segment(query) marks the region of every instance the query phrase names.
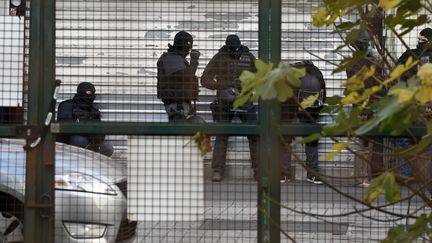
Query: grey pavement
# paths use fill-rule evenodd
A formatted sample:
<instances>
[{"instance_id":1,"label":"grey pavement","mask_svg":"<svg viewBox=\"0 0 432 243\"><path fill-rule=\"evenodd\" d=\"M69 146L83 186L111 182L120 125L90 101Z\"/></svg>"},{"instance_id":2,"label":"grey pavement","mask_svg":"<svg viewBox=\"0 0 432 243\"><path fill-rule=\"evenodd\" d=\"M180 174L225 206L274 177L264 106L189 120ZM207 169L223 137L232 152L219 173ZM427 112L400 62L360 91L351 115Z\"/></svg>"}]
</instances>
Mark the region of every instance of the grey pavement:
<instances>
[{"instance_id":1,"label":"grey pavement","mask_svg":"<svg viewBox=\"0 0 432 243\"><path fill-rule=\"evenodd\" d=\"M409 221L397 217L397 214L404 214L424 205L419 198L414 197L411 201L381 208L396 215L391 215L375 210L364 210L368 207L341 195L334 190L324 185L316 185L299 180L281 184L281 199L282 203L281 214L281 242L292 242L286 235L298 242L378 242L385 238L387 230L396 224L403 224ZM257 183L247 179L244 180L228 180L218 183L206 181L205 186L205 206L204 219L196 222L139 222L138 231L138 236L135 242L187 242L215 242L219 243L244 242L257 242ZM334 183L338 190L340 190L352 197L362 200L366 192L365 188L356 187L344 182ZM409 192L406 188L402 188L402 197L407 196ZM416 214L430 212L430 208L420 210ZM383 198L379 198L378 203L385 204Z\"/></svg>"}]
</instances>

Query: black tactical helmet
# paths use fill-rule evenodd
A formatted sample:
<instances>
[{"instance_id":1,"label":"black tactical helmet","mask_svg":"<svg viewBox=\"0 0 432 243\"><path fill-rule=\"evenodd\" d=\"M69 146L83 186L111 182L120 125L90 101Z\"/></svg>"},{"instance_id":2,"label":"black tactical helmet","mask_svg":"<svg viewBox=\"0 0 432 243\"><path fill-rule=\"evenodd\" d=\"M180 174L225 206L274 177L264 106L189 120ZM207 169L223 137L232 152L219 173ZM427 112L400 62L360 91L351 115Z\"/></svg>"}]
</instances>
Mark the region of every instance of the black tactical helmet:
<instances>
[{"instance_id":1,"label":"black tactical helmet","mask_svg":"<svg viewBox=\"0 0 432 243\"><path fill-rule=\"evenodd\" d=\"M238 36L236 35L228 35L225 42L226 45L231 48L236 49L240 47L241 47L241 42Z\"/></svg>"},{"instance_id":2,"label":"black tactical helmet","mask_svg":"<svg viewBox=\"0 0 432 243\"><path fill-rule=\"evenodd\" d=\"M432 29L428 27L426 28L419 32L421 33L418 33L422 36L427 37L425 38L431 39L432 35Z\"/></svg>"},{"instance_id":3,"label":"black tactical helmet","mask_svg":"<svg viewBox=\"0 0 432 243\"><path fill-rule=\"evenodd\" d=\"M193 43L193 39L192 35L185 31L180 31L175 35L174 40L173 47L179 50L186 51L190 51L188 50L192 49Z\"/></svg>"},{"instance_id":4,"label":"black tactical helmet","mask_svg":"<svg viewBox=\"0 0 432 243\"><path fill-rule=\"evenodd\" d=\"M420 32L419 34L417 48L421 50L424 50L425 47L429 47L427 48L430 49L430 44L428 44L432 39L432 29L430 28L426 28L421 31Z\"/></svg>"}]
</instances>

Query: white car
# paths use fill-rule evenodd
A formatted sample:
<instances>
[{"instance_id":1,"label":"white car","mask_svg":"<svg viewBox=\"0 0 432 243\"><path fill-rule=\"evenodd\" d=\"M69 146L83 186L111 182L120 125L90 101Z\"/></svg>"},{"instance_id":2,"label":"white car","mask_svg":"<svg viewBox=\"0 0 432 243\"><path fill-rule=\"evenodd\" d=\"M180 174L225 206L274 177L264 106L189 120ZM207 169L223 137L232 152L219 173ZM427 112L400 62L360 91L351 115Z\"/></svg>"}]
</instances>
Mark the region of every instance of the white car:
<instances>
[{"instance_id":1,"label":"white car","mask_svg":"<svg viewBox=\"0 0 432 243\"><path fill-rule=\"evenodd\" d=\"M110 158L88 150L56 142L55 155L56 159L55 170L55 242L125 242L132 241L136 234L136 222L126 219L126 197L127 185L126 176L120 165ZM23 207L25 187L25 153L23 149L24 142L16 139L0 139L0 243L9 242L22 242L24 208Z\"/></svg>"}]
</instances>

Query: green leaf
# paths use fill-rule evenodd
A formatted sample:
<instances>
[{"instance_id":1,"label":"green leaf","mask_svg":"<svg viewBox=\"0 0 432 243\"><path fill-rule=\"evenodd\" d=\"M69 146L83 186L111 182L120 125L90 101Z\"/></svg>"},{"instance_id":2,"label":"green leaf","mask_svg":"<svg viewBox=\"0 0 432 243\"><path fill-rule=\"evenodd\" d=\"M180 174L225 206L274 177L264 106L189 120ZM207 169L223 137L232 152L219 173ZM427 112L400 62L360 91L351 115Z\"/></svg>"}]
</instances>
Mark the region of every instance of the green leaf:
<instances>
[{"instance_id":1,"label":"green leaf","mask_svg":"<svg viewBox=\"0 0 432 243\"><path fill-rule=\"evenodd\" d=\"M255 62L255 66L257 70L256 76L257 75L259 77L263 77L268 74L267 73L271 71L273 67L273 64L268 64L262 60L261 59L257 59Z\"/></svg>"},{"instance_id":2,"label":"green leaf","mask_svg":"<svg viewBox=\"0 0 432 243\"><path fill-rule=\"evenodd\" d=\"M284 102L286 101L293 96L293 91L291 87L286 83L282 81L278 82L276 82L275 87L278 92L277 93L277 98L280 102Z\"/></svg>"},{"instance_id":3,"label":"green leaf","mask_svg":"<svg viewBox=\"0 0 432 243\"><path fill-rule=\"evenodd\" d=\"M326 104L331 105L338 105L340 102L342 98L341 96L335 95L336 96L328 97L327 97L325 101L326 101Z\"/></svg>"},{"instance_id":4,"label":"green leaf","mask_svg":"<svg viewBox=\"0 0 432 243\"><path fill-rule=\"evenodd\" d=\"M324 126L322 132L324 136L335 136L343 134L347 132L349 128L350 127L346 125L350 122L348 122L348 118L346 114L342 109L337 116L336 119L335 123Z\"/></svg>"},{"instance_id":5,"label":"green leaf","mask_svg":"<svg viewBox=\"0 0 432 243\"><path fill-rule=\"evenodd\" d=\"M242 72L240 76L240 80L244 83L249 83L255 81L257 77L256 78L256 74L247 70L246 70Z\"/></svg>"},{"instance_id":6,"label":"green leaf","mask_svg":"<svg viewBox=\"0 0 432 243\"><path fill-rule=\"evenodd\" d=\"M260 79L256 73L253 73L249 71L246 70L241 73L240 78L241 82L241 86L242 94L247 94L245 93L253 92L253 88L259 84L260 80Z\"/></svg>"},{"instance_id":7,"label":"green leaf","mask_svg":"<svg viewBox=\"0 0 432 243\"><path fill-rule=\"evenodd\" d=\"M398 225L396 226L391 228L388 232L387 238L381 241L381 243L389 243L402 242L406 242L408 238L406 232L406 226L404 225Z\"/></svg>"},{"instance_id":8,"label":"green leaf","mask_svg":"<svg viewBox=\"0 0 432 243\"><path fill-rule=\"evenodd\" d=\"M368 122L360 127L356 130L355 129L355 134L358 135L362 135L370 131L374 128L377 127L384 118L380 119L377 117L375 117L375 118L368 120Z\"/></svg>"},{"instance_id":9,"label":"green leaf","mask_svg":"<svg viewBox=\"0 0 432 243\"><path fill-rule=\"evenodd\" d=\"M329 12L326 10L322 10L312 15L312 22L314 26L319 27L323 26L326 22L327 16Z\"/></svg>"},{"instance_id":10,"label":"green leaf","mask_svg":"<svg viewBox=\"0 0 432 243\"><path fill-rule=\"evenodd\" d=\"M418 10L423 7L421 0L411 0L407 1L403 1L401 2L399 8L398 6L398 11L408 11L412 13L417 13Z\"/></svg>"},{"instance_id":11,"label":"green leaf","mask_svg":"<svg viewBox=\"0 0 432 243\"><path fill-rule=\"evenodd\" d=\"M300 87L301 81L301 77L305 76L306 72L306 69L304 68L295 68L288 66L290 67L284 67L284 70L286 70L285 77L286 75L286 79L291 86L296 87Z\"/></svg>"},{"instance_id":12,"label":"green leaf","mask_svg":"<svg viewBox=\"0 0 432 243\"><path fill-rule=\"evenodd\" d=\"M332 32L334 33L346 31L352 29L358 25L360 21L361 20L358 20L354 22L349 21L347 22L343 22L339 24L336 24L335 27L336 27L334 31Z\"/></svg>"},{"instance_id":13,"label":"green leaf","mask_svg":"<svg viewBox=\"0 0 432 243\"><path fill-rule=\"evenodd\" d=\"M325 114L326 113L332 113L336 112L339 108L339 106L331 106L327 105L325 106L321 109L319 113Z\"/></svg>"},{"instance_id":14,"label":"green leaf","mask_svg":"<svg viewBox=\"0 0 432 243\"><path fill-rule=\"evenodd\" d=\"M358 40L362 33L363 32L359 29L353 29L349 32L348 33L346 37L345 36L345 41L348 43L353 43L357 40Z\"/></svg>"},{"instance_id":15,"label":"green leaf","mask_svg":"<svg viewBox=\"0 0 432 243\"><path fill-rule=\"evenodd\" d=\"M361 60L365 58L366 54L365 52L361 51L355 51L352 57L346 57L342 60L340 65L332 72L334 73L338 73L346 70L347 68L352 66L357 63Z\"/></svg>"},{"instance_id":16,"label":"green leaf","mask_svg":"<svg viewBox=\"0 0 432 243\"><path fill-rule=\"evenodd\" d=\"M248 95L241 95L237 97L233 104L233 108L234 110L242 106L248 102L248 100L249 102L251 97L248 93Z\"/></svg>"},{"instance_id":17,"label":"green leaf","mask_svg":"<svg viewBox=\"0 0 432 243\"><path fill-rule=\"evenodd\" d=\"M432 121L428 121L426 125L427 125L427 134L423 136L419 142L411 146L406 149L398 150L396 151L396 155L401 155L406 157L415 156L419 155L425 149L431 144L432 144Z\"/></svg>"},{"instance_id":18,"label":"green leaf","mask_svg":"<svg viewBox=\"0 0 432 243\"><path fill-rule=\"evenodd\" d=\"M383 121L380 125L380 130L383 131L387 131L389 132L391 136L397 136L403 133L404 132L411 126L416 122L418 121L419 113L419 111L418 106L412 105L411 106L410 104L405 106L399 111Z\"/></svg>"},{"instance_id":19,"label":"green leaf","mask_svg":"<svg viewBox=\"0 0 432 243\"><path fill-rule=\"evenodd\" d=\"M303 139L299 142L303 144L311 142L317 140L321 137L321 134L319 133L314 133L307 136L308 137L303 137Z\"/></svg>"},{"instance_id":20,"label":"green leaf","mask_svg":"<svg viewBox=\"0 0 432 243\"><path fill-rule=\"evenodd\" d=\"M400 190L398 185L397 185L395 176L393 172L384 172L379 176L373 179L368 189L365 201L366 201L366 203L370 204L377 199L382 192L385 192L385 197L388 202L393 203L399 200L400 198Z\"/></svg>"},{"instance_id":21,"label":"green leaf","mask_svg":"<svg viewBox=\"0 0 432 243\"><path fill-rule=\"evenodd\" d=\"M274 86L269 83L264 84L266 85L260 85L255 88L255 91L256 95L257 95L263 99L272 99L276 97L277 96L277 92Z\"/></svg>"},{"instance_id":22,"label":"green leaf","mask_svg":"<svg viewBox=\"0 0 432 243\"><path fill-rule=\"evenodd\" d=\"M395 96L388 96L381 99L380 102L376 116L372 119L371 119L362 126L358 128L355 132L355 134L360 135L362 135L368 132L379 125L383 120L398 112L403 108L397 101L397 97Z\"/></svg>"},{"instance_id":23,"label":"green leaf","mask_svg":"<svg viewBox=\"0 0 432 243\"><path fill-rule=\"evenodd\" d=\"M402 0L380 0L379 2L379 6L380 6L385 10L383 11L387 11L397 6L401 1Z\"/></svg>"},{"instance_id":24,"label":"green leaf","mask_svg":"<svg viewBox=\"0 0 432 243\"><path fill-rule=\"evenodd\" d=\"M329 124L323 127L323 132L322 130L323 135L328 136L336 136L344 134L352 134L352 130L357 127L359 126L359 125L362 121L359 117L361 112L358 107L355 107L351 109L348 113L343 109L337 106L334 108L339 112L333 124Z\"/></svg>"},{"instance_id":25,"label":"green leaf","mask_svg":"<svg viewBox=\"0 0 432 243\"><path fill-rule=\"evenodd\" d=\"M396 154L399 155L406 157L415 156L419 155L425 149L432 143L432 135L428 134L421 139L419 143L410 146L406 149L398 150L396 150Z\"/></svg>"},{"instance_id":26,"label":"green leaf","mask_svg":"<svg viewBox=\"0 0 432 243\"><path fill-rule=\"evenodd\" d=\"M385 243L406 243L417 242L416 240L425 235L430 235L431 230L430 224L432 223L430 218L432 214L427 215L423 214L416 218L415 224L407 225L398 225L390 229L388 232L387 238L380 242Z\"/></svg>"}]
</instances>

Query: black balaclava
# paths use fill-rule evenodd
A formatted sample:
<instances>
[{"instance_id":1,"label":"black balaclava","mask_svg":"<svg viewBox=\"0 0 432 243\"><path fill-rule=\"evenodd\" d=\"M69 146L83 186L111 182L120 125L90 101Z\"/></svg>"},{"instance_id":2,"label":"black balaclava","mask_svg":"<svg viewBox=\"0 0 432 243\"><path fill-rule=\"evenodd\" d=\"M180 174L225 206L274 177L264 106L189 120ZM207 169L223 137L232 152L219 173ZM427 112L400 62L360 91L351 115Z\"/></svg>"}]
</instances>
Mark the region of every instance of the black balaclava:
<instances>
[{"instance_id":1,"label":"black balaclava","mask_svg":"<svg viewBox=\"0 0 432 243\"><path fill-rule=\"evenodd\" d=\"M427 44L428 44L432 37L432 29L428 27L419 32L421 33L419 33L420 37L425 37L429 40L427 41L419 41L417 45L417 48L423 50L426 45Z\"/></svg>"},{"instance_id":2,"label":"black balaclava","mask_svg":"<svg viewBox=\"0 0 432 243\"><path fill-rule=\"evenodd\" d=\"M96 96L95 93L95 88L93 84L89 82L83 82L79 84L77 88L77 92L74 98L78 99L79 102L82 102L86 104L92 104L94 101Z\"/></svg>"},{"instance_id":3,"label":"black balaclava","mask_svg":"<svg viewBox=\"0 0 432 243\"><path fill-rule=\"evenodd\" d=\"M193 46L193 39L192 35L185 31L180 31L175 35L173 45L168 44L168 45L171 51L172 50L176 51L179 53L184 57L186 57L189 53Z\"/></svg>"},{"instance_id":4,"label":"black balaclava","mask_svg":"<svg viewBox=\"0 0 432 243\"><path fill-rule=\"evenodd\" d=\"M231 52L236 52L241 46L241 42L238 36L236 35L228 35L225 42L226 46L228 47Z\"/></svg>"}]
</instances>

